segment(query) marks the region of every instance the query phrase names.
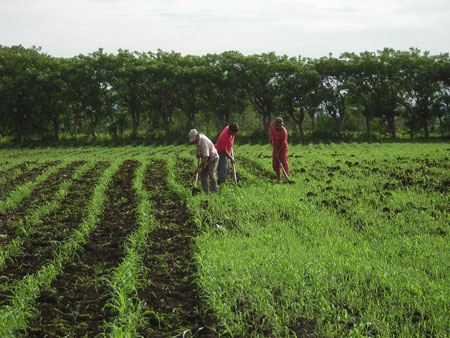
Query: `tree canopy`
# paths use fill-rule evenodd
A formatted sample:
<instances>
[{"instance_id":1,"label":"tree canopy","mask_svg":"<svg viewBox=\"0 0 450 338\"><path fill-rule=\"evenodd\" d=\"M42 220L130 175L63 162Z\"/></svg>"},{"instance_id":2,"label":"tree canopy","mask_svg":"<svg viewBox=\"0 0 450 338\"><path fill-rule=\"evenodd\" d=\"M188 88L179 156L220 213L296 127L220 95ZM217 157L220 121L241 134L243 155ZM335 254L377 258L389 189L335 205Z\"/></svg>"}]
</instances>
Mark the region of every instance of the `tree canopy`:
<instances>
[{"instance_id":1,"label":"tree canopy","mask_svg":"<svg viewBox=\"0 0 450 338\"><path fill-rule=\"evenodd\" d=\"M245 56L236 51L196 56L162 51L143 53L120 50L114 54L105 53L102 49L86 55L80 55L70 58L56 58L43 53L37 48L25 48L21 46L0 46L0 135L20 141L32 139L59 139L62 134L76 138L81 132L96 138L99 131L110 133L114 138L127 132L132 137L142 135L150 139L184 139L188 129L200 126L214 134L234 120L246 125L247 133L266 134L274 117L280 116L304 138L315 133L332 137L343 137L343 133L358 130L372 138L374 128L385 129L391 138L395 138L399 127L405 129L411 137L420 136L427 138L433 132L442 136L448 135L450 127L450 60L448 54L432 55L413 48L407 51L387 49L375 52L344 53L339 57L328 56L317 59L281 56L271 53Z\"/></svg>"}]
</instances>

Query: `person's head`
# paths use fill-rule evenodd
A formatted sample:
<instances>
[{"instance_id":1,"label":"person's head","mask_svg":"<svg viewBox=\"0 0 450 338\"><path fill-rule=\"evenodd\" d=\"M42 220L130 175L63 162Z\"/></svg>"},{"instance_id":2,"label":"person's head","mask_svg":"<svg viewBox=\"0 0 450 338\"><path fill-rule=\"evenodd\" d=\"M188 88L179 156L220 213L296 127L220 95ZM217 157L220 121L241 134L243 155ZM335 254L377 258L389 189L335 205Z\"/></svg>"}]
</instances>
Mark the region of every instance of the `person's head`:
<instances>
[{"instance_id":1,"label":"person's head","mask_svg":"<svg viewBox=\"0 0 450 338\"><path fill-rule=\"evenodd\" d=\"M284 126L284 123L282 118L280 117L276 117L274 121L274 124L277 129L281 129L282 126Z\"/></svg>"},{"instance_id":2,"label":"person's head","mask_svg":"<svg viewBox=\"0 0 450 338\"><path fill-rule=\"evenodd\" d=\"M239 127L237 123L233 122L231 123L230 123L228 132L230 133L228 134L234 135L239 131Z\"/></svg>"},{"instance_id":3,"label":"person's head","mask_svg":"<svg viewBox=\"0 0 450 338\"><path fill-rule=\"evenodd\" d=\"M195 142L198 135L198 133L196 129L191 129L188 134L189 138L189 142L192 143L194 143Z\"/></svg>"}]
</instances>

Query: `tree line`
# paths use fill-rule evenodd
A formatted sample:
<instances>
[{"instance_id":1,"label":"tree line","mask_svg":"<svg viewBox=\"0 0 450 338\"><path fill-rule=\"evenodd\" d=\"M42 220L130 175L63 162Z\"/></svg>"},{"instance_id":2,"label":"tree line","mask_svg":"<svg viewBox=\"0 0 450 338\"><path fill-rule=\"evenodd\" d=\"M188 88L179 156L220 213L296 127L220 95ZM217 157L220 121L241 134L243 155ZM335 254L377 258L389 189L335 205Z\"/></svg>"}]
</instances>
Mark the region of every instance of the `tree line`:
<instances>
[{"instance_id":1,"label":"tree line","mask_svg":"<svg viewBox=\"0 0 450 338\"><path fill-rule=\"evenodd\" d=\"M252 116L258 123L253 127L267 133L274 116L282 116L297 132L300 137L305 138L305 119L309 121L308 127L311 132L316 131L318 121L327 121L325 133L340 138L345 131L345 121L349 119L364 121L359 127L369 138L373 137L373 124L385 126L390 137L396 138L399 120L412 138L417 134L427 138L434 127L441 136L448 135L450 128L450 59L448 54L433 55L413 48L407 51L400 51L387 48L378 52L344 53L339 57L303 58L268 53L246 56L236 51L197 56L159 50L155 52L133 52L121 50L114 54L105 53L102 49L86 55L80 55L69 58L58 58L42 53L39 48L25 48L21 46L0 46L0 136L10 137L19 142L31 139L59 139L63 133L75 138L86 131L95 139L100 129L116 136L129 132L133 138L140 134L149 138L184 139L188 130L200 124L212 126L219 130L233 120L244 123Z\"/></svg>"}]
</instances>

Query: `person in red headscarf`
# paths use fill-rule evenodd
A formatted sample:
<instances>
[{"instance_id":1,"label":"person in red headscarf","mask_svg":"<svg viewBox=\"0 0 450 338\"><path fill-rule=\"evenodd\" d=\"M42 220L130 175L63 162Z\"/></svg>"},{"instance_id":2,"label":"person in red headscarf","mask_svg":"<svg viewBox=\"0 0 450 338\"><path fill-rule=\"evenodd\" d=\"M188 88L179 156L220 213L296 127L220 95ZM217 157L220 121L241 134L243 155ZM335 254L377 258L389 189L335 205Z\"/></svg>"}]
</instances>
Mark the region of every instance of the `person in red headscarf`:
<instances>
[{"instance_id":1,"label":"person in red headscarf","mask_svg":"<svg viewBox=\"0 0 450 338\"><path fill-rule=\"evenodd\" d=\"M273 170L276 172L278 182L281 182L281 164L288 175L289 174L288 157L288 138L287 131L284 124L282 117L277 117L274 121L271 126L270 140L273 146L272 161Z\"/></svg>"}]
</instances>

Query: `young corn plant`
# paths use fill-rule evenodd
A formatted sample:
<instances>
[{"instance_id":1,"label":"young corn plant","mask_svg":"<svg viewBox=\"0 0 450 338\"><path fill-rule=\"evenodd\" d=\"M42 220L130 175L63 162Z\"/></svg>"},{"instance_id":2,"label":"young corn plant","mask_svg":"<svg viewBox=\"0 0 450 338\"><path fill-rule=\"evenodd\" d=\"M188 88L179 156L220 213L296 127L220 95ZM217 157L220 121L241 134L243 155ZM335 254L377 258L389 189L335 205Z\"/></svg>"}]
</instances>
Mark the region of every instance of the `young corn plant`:
<instances>
[{"instance_id":1,"label":"young corn plant","mask_svg":"<svg viewBox=\"0 0 450 338\"><path fill-rule=\"evenodd\" d=\"M19 187L14 191L10 193L11 194L2 201L0 201L0 213L4 213L5 211L10 210L19 205L22 200L26 197L30 195L34 188L47 179L51 175L56 173L56 172L67 164L63 162L57 165L50 167L33 181L27 182Z\"/></svg>"},{"instance_id":2,"label":"young corn plant","mask_svg":"<svg viewBox=\"0 0 450 338\"><path fill-rule=\"evenodd\" d=\"M0 253L0 271L4 265L6 260L21 253L20 248L24 241L24 237L29 236L36 231L35 226L39 224L43 217L58 209L60 207L60 203L68 193L68 189L72 185L73 181L80 177L94 166L95 162L92 161L87 163L76 170L72 178L63 182L60 187L53 200L35 209L30 210L25 217L25 221L21 220L11 225L22 229L23 236L14 238L13 240L6 245Z\"/></svg>"},{"instance_id":3,"label":"young corn plant","mask_svg":"<svg viewBox=\"0 0 450 338\"><path fill-rule=\"evenodd\" d=\"M140 284L140 280L142 273L142 257L143 249L147 242L147 234L155 228L155 220L152 214L152 204L143 186L143 180L148 164L141 156L140 160L141 164L137 170L133 185L137 197L138 205L138 218L139 228L129 236L125 244L125 257L120 265L113 273L111 278L108 283L111 294L111 298L107 305L113 308L117 314L113 321L109 322L105 328L109 336L116 337L133 337L137 335L137 330L145 321L143 314L144 310L144 306L137 296L137 290Z\"/></svg>"},{"instance_id":4,"label":"young corn plant","mask_svg":"<svg viewBox=\"0 0 450 338\"><path fill-rule=\"evenodd\" d=\"M103 174L94 190L86 216L80 225L79 229L75 230L68 240L55 251L53 262L43 267L34 274L28 275L22 280L11 286L13 291L10 300L10 304L0 310L0 323L4 323L0 328L0 336L9 336L13 337L18 330L26 330L27 326L26 320L30 318L33 312L32 301L39 295L41 291L49 288L51 283L61 272L65 264L76 255L79 250L91 231L96 227L106 199L105 192L110 182L113 175L119 168L122 161L118 160L111 165Z\"/></svg>"}]
</instances>

